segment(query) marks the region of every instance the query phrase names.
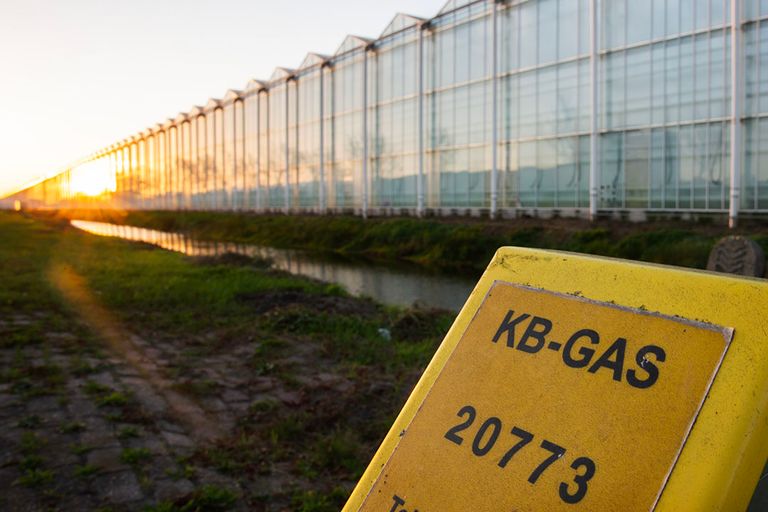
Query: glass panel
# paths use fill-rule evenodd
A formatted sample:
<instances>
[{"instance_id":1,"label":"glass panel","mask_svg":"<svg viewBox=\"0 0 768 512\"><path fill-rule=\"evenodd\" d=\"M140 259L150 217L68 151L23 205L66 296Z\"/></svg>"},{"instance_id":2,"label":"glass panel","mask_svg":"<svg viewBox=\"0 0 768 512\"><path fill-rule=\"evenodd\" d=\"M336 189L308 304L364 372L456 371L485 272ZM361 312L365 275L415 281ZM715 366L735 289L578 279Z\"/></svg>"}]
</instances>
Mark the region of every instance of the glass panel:
<instances>
[{"instance_id":1,"label":"glass panel","mask_svg":"<svg viewBox=\"0 0 768 512\"><path fill-rule=\"evenodd\" d=\"M664 189L664 200L666 208L677 208L678 204L678 199L679 165L680 159L679 130L674 127L666 129L665 134L664 156L665 162Z\"/></svg>"},{"instance_id":2,"label":"glass panel","mask_svg":"<svg viewBox=\"0 0 768 512\"><path fill-rule=\"evenodd\" d=\"M654 129L651 133L651 155L650 184L649 188L650 192L650 204L651 208L662 208L664 204L664 129Z\"/></svg>"},{"instance_id":3,"label":"glass panel","mask_svg":"<svg viewBox=\"0 0 768 512\"><path fill-rule=\"evenodd\" d=\"M537 147L535 142L526 142L519 145L519 205L522 207L535 207L537 203L538 187L537 164Z\"/></svg>"},{"instance_id":4,"label":"glass panel","mask_svg":"<svg viewBox=\"0 0 768 512\"><path fill-rule=\"evenodd\" d=\"M520 17L519 40L521 43L519 47L520 53L520 67L524 68L532 66L536 64L537 56L537 48L534 42L538 40L537 33L537 16L536 12L537 2L525 2L519 6Z\"/></svg>"},{"instance_id":5,"label":"glass panel","mask_svg":"<svg viewBox=\"0 0 768 512\"><path fill-rule=\"evenodd\" d=\"M642 47L628 51L626 55L626 126L631 127L646 125L650 122L651 85L650 52L649 47Z\"/></svg>"},{"instance_id":6,"label":"glass panel","mask_svg":"<svg viewBox=\"0 0 768 512\"><path fill-rule=\"evenodd\" d=\"M625 198L625 207L632 208L648 208L649 176L650 155L649 148L649 131L643 130L641 131L631 131L626 133Z\"/></svg>"},{"instance_id":7,"label":"glass panel","mask_svg":"<svg viewBox=\"0 0 768 512\"><path fill-rule=\"evenodd\" d=\"M695 153L694 158L693 195L693 207L702 209L707 208L709 190L708 185L711 179L711 174L709 154L708 125L704 124L694 126L694 149Z\"/></svg>"},{"instance_id":8,"label":"glass panel","mask_svg":"<svg viewBox=\"0 0 768 512\"><path fill-rule=\"evenodd\" d=\"M642 1L632 0L627 0L626 4L627 14L627 37L626 44L629 45L649 40L651 36L651 11L652 3L647 0Z\"/></svg>"},{"instance_id":9,"label":"glass panel","mask_svg":"<svg viewBox=\"0 0 768 512\"><path fill-rule=\"evenodd\" d=\"M557 160L557 140L554 139L538 141L537 148L537 186L538 192L536 205L540 207L553 207L557 205L557 179L558 175Z\"/></svg>"},{"instance_id":10,"label":"glass panel","mask_svg":"<svg viewBox=\"0 0 768 512\"><path fill-rule=\"evenodd\" d=\"M580 21L579 17L581 14L579 10L580 1L576 0L559 0L557 19L558 34L557 38L558 50L558 57L560 60L569 58L575 56L579 50L579 35L580 25L573 21Z\"/></svg>"},{"instance_id":11,"label":"glass panel","mask_svg":"<svg viewBox=\"0 0 768 512\"><path fill-rule=\"evenodd\" d=\"M626 25L626 0L606 0L603 2L604 8L604 36L603 48L613 48L625 45Z\"/></svg>"},{"instance_id":12,"label":"glass panel","mask_svg":"<svg viewBox=\"0 0 768 512\"><path fill-rule=\"evenodd\" d=\"M600 207L613 208L623 207L623 190L624 142L622 133L610 133L601 136L601 163L599 199Z\"/></svg>"},{"instance_id":13,"label":"glass panel","mask_svg":"<svg viewBox=\"0 0 768 512\"><path fill-rule=\"evenodd\" d=\"M557 206L564 207L573 207L577 206L579 188L580 187L578 153L579 149L578 144L578 137L569 138L557 139Z\"/></svg>"},{"instance_id":14,"label":"glass panel","mask_svg":"<svg viewBox=\"0 0 768 512\"><path fill-rule=\"evenodd\" d=\"M692 196L694 172L694 157L695 151L693 133L693 126L684 126L679 129L679 143L680 165L678 200L680 208L692 208Z\"/></svg>"},{"instance_id":15,"label":"glass panel","mask_svg":"<svg viewBox=\"0 0 768 512\"><path fill-rule=\"evenodd\" d=\"M538 6L538 63L545 63L557 60L557 41L556 37L557 31L557 0L539 0L535 2Z\"/></svg>"}]
</instances>

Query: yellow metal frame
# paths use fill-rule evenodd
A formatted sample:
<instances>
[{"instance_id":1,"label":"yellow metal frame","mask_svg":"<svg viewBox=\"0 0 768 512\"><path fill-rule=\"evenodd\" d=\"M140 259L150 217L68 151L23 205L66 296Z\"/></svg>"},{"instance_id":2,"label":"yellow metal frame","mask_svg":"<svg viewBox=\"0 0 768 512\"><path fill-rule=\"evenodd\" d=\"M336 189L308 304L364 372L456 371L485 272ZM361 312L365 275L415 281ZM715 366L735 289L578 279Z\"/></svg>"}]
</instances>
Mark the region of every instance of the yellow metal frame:
<instances>
[{"instance_id":1,"label":"yellow metal frame","mask_svg":"<svg viewBox=\"0 0 768 512\"><path fill-rule=\"evenodd\" d=\"M736 511L746 509L768 455L768 296L768 281L563 252L511 247L500 248L477 284L356 487L344 508L344 512L357 512L398 442L399 433L407 428L494 281L499 280L646 310L734 328L733 340L655 510L660 511Z\"/></svg>"}]
</instances>

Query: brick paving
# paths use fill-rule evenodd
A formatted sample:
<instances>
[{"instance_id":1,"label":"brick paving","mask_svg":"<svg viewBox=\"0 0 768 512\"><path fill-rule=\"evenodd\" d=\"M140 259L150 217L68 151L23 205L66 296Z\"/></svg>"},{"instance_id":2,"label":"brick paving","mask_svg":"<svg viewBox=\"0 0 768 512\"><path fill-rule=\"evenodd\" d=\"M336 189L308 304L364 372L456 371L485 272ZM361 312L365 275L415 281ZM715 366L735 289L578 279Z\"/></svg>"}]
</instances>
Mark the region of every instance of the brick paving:
<instances>
[{"instance_id":1,"label":"brick paving","mask_svg":"<svg viewBox=\"0 0 768 512\"><path fill-rule=\"evenodd\" d=\"M180 422L163 394L152 387L141 375L144 369L131 366L118 357L99 350L83 350L72 332L47 332L24 344L3 344L0 350L0 487L0 511L68 510L141 510L159 503L180 501L204 485L214 484L238 491L238 483L207 468L197 468L188 459L200 441L194 439L189 427ZM0 320L0 336L36 322L36 318L17 314L14 318ZM230 388L221 413L225 425L232 425L230 409L239 409L244 396ZM158 368L166 362L155 349L155 364Z\"/></svg>"}]
</instances>

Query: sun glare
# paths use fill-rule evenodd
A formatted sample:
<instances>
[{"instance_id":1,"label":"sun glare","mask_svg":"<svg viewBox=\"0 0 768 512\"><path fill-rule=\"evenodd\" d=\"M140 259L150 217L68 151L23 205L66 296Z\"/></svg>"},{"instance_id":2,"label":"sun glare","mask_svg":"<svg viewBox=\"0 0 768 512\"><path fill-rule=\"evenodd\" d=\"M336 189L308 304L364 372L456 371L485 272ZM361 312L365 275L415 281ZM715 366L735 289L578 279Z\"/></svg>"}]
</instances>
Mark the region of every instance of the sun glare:
<instances>
[{"instance_id":1,"label":"sun glare","mask_svg":"<svg viewBox=\"0 0 768 512\"><path fill-rule=\"evenodd\" d=\"M91 161L72 169L69 186L70 186L70 192L74 195L82 195L95 197L107 192L112 192L116 190L116 185L115 176L109 164L109 159L104 158Z\"/></svg>"}]
</instances>

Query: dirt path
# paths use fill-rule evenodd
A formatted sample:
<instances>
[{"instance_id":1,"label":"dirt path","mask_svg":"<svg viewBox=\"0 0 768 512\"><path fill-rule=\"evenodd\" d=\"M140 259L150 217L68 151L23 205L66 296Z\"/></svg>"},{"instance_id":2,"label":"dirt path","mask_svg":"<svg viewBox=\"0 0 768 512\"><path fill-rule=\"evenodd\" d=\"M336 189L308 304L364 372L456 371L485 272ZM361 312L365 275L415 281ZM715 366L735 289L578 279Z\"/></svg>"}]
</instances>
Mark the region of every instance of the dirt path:
<instances>
[{"instance_id":1,"label":"dirt path","mask_svg":"<svg viewBox=\"0 0 768 512\"><path fill-rule=\"evenodd\" d=\"M204 443L214 441L224 436L232 428L232 419L227 415L221 415L217 418L211 416L191 400L172 388L173 383L161 375L156 364L144 350L149 344L136 335L130 332L105 308L98 302L90 291L84 279L69 266L58 264L49 269L48 276L55 289L59 291L65 300L87 326L99 335L111 352L136 370L144 382L140 386L138 380L133 392L140 402L155 414L174 417L186 430L195 441Z\"/></svg>"}]
</instances>

